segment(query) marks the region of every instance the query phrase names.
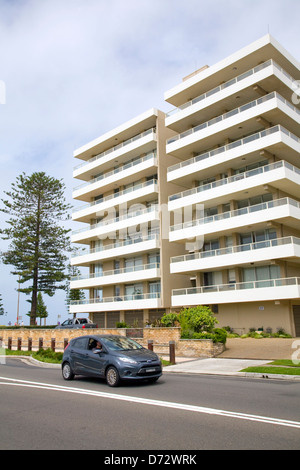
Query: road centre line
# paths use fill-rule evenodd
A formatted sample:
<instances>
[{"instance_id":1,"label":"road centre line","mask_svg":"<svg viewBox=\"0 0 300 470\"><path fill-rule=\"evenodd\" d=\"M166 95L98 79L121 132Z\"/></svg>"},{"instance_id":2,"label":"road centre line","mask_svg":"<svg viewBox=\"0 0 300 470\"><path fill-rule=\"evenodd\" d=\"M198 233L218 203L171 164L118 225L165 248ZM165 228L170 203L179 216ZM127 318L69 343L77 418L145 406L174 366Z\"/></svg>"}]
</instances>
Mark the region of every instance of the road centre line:
<instances>
[{"instance_id":1,"label":"road centre line","mask_svg":"<svg viewBox=\"0 0 300 470\"><path fill-rule=\"evenodd\" d=\"M92 396L102 398L106 398L140 404L176 409L177 410L190 411L200 413L240 419L264 423L295 428L300 429L300 422L262 416L229 411L179 403L141 398L137 397L120 395L111 393L101 392L85 389L55 385L44 383L27 381L5 377L0 377L0 380L11 381L9 382L0 382L0 385L16 386L34 388L65 392Z\"/></svg>"}]
</instances>

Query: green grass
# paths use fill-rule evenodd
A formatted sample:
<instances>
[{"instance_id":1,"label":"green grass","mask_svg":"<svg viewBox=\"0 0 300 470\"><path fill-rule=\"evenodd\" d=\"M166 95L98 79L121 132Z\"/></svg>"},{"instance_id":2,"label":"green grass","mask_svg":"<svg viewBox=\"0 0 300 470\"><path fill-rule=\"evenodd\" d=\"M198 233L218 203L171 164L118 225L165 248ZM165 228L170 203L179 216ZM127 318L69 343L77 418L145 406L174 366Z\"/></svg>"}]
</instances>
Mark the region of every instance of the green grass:
<instances>
[{"instance_id":1,"label":"green grass","mask_svg":"<svg viewBox=\"0 0 300 470\"><path fill-rule=\"evenodd\" d=\"M30 356L39 361L49 363L60 364L62 360L63 353L58 352L54 352L50 349L39 349L41 350L35 352L29 351L24 351L12 350L6 349L6 354L7 356L11 355Z\"/></svg>"},{"instance_id":2,"label":"green grass","mask_svg":"<svg viewBox=\"0 0 300 470\"><path fill-rule=\"evenodd\" d=\"M290 360L276 360L269 363L264 366L250 367L242 370L241 372L248 372L265 374L269 374L292 375L300 375L300 364L295 364Z\"/></svg>"}]
</instances>

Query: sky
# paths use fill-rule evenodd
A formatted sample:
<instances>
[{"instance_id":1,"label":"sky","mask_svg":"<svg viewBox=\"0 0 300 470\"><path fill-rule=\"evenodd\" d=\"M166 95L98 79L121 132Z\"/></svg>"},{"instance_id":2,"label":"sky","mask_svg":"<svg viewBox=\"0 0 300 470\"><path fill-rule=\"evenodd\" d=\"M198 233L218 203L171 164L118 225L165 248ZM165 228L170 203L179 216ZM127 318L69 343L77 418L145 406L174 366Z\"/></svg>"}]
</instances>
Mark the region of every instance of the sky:
<instances>
[{"instance_id":1,"label":"sky","mask_svg":"<svg viewBox=\"0 0 300 470\"><path fill-rule=\"evenodd\" d=\"M11 185L23 171L29 176L36 171L43 171L50 176L64 180L66 187L66 200L72 204L72 189L79 182L72 179L73 168L76 164L73 154L74 150L151 108L157 108L167 113L172 108L164 100L164 93L180 83L181 79L204 65L212 65L269 33L300 62L300 2L296 0L47 0L0 0L0 199L4 198ZM16 323L18 302L17 278L10 274L12 267L0 264L0 292L7 315L0 318L0 324ZM52 298L44 296L49 315L46 323L54 325L61 314L61 321L68 317L64 292L59 292ZM25 324L30 323L27 315L29 308L25 294L19 294L19 312ZM0 225L5 226L6 215L0 213ZM0 240L0 252L6 249L8 243ZM68 222L68 228L76 228Z\"/></svg>"}]
</instances>

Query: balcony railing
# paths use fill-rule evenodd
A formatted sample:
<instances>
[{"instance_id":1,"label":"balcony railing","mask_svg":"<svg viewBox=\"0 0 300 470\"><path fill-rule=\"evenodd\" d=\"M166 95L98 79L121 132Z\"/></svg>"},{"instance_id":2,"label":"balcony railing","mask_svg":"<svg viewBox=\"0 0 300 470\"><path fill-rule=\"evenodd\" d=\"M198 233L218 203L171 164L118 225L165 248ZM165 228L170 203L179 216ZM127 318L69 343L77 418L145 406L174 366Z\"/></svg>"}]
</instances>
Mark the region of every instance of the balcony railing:
<instances>
[{"instance_id":1,"label":"balcony railing","mask_svg":"<svg viewBox=\"0 0 300 470\"><path fill-rule=\"evenodd\" d=\"M95 224L93 224L88 227L84 227L80 229L78 229L72 232L72 236L73 235L84 232L93 230L97 228L103 227L109 225L122 221L129 219L127 220L129 220L134 217L157 211L159 210L159 206L156 204L150 207L132 212L130 212L130 210L125 214L115 218L106 217L101 221Z\"/></svg>"},{"instance_id":2,"label":"balcony railing","mask_svg":"<svg viewBox=\"0 0 300 470\"><path fill-rule=\"evenodd\" d=\"M151 134L156 135L156 128L152 128L131 138L99 154L80 164L73 168L75 170L99 159L108 155L113 152L122 148L134 142L139 140L144 137Z\"/></svg>"},{"instance_id":3,"label":"balcony railing","mask_svg":"<svg viewBox=\"0 0 300 470\"><path fill-rule=\"evenodd\" d=\"M172 296L185 295L202 294L214 292L235 291L245 289L268 288L272 288L286 286L291 286L296 285L300 286L300 277L293 277L291 278L268 279L264 280L250 281L235 283L216 285L205 286L188 288L182 289L174 289L172 292Z\"/></svg>"},{"instance_id":4,"label":"balcony railing","mask_svg":"<svg viewBox=\"0 0 300 470\"><path fill-rule=\"evenodd\" d=\"M159 240L159 234L155 233L153 234L149 234L148 236L144 237L137 237L127 238L123 240L117 239L114 244L107 245L103 245L100 247L94 248L89 250L83 249L71 254L71 258L93 254L101 252L105 252L114 249L122 247L127 247L131 245L135 245L139 243L146 242L152 240Z\"/></svg>"},{"instance_id":5,"label":"balcony railing","mask_svg":"<svg viewBox=\"0 0 300 470\"><path fill-rule=\"evenodd\" d=\"M161 295L159 294L161 293L149 293L145 294L139 293L135 293L137 294L133 294L121 296L116 296L100 298L90 299L85 299L77 301L72 301L71 300L70 305L77 305L98 304L114 302L135 301L151 299L159 299ZM116 308L117 310L117 306L116 304Z\"/></svg>"},{"instance_id":6,"label":"balcony railing","mask_svg":"<svg viewBox=\"0 0 300 470\"><path fill-rule=\"evenodd\" d=\"M281 101L286 104L289 108L295 112L300 116L300 110L297 108L284 98L277 92L272 92L256 100L250 102L240 107L234 109L226 113L194 127L167 140L167 144L173 143L206 128L232 117L238 114L240 114L250 109L275 98L279 99Z\"/></svg>"},{"instance_id":7,"label":"balcony railing","mask_svg":"<svg viewBox=\"0 0 300 470\"><path fill-rule=\"evenodd\" d=\"M103 174L99 176L81 184L73 188L73 191L83 188L102 180L110 177L126 170L142 163L151 159L154 159L156 164L156 152L150 152L143 157L141 157L133 160L118 167L113 170ZM121 179L122 175L120 175Z\"/></svg>"},{"instance_id":8,"label":"balcony railing","mask_svg":"<svg viewBox=\"0 0 300 470\"><path fill-rule=\"evenodd\" d=\"M155 178L140 184L133 186L132 186L123 190L105 197L103 199L94 201L90 203L84 205L79 208L74 208L73 210L73 214L75 214L81 212L82 210L90 208L96 205L100 205L101 204L109 201L110 200L118 198L139 190L150 186L153 185L156 187L158 182Z\"/></svg>"},{"instance_id":9,"label":"balcony railing","mask_svg":"<svg viewBox=\"0 0 300 470\"><path fill-rule=\"evenodd\" d=\"M93 273L86 276L87 275L72 276L71 281L83 280L92 279L108 276L113 276L115 275L128 273L137 272L155 269L159 269L160 267L160 263L157 263L153 262L155 263L151 263L144 265L130 266L128 267L111 270L109 270L97 273Z\"/></svg>"},{"instance_id":10,"label":"balcony railing","mask_svg":"<svg viewBox=\"0 0 300 470\"><path fill-rule=\"evenodd\" d=\"M238 83L252 75L253 75L268 67L272 65L285 75L289 79L293 82L295 81L293 77L284 70L281 66L277 64L274 60L271 59L261 64L234 78L224 83L219 86L212 89L207 92L200 95L196 97L191 100L167 113L167 117L176 114L181 111L203 100L208 98L213 95Z\"/></svg>"},{"instance_id":11,"label":"balcony railing","mask_svg":"<svg viewBox=\"0 0 300 470\"><path fill-rule=\"evenodd\" d=\"M265 137L278 132L282 132L287 135L293 139L300 144L300 138L295 135L280 125L277 125L273 127L238 140L224 146L220 147L208 152L201 153L192 158L173 165L168 168L168 173L176 170L193 164L206 159L227 151L231 150L240 146L248 144L254 141Z\"/></svg>"},{"instance_id":12,"label":"balcony railing","mask_svg":"<svg viewBox=\"0 0 300 470\"><path fill-rule=\"evenodd\" d=\"M252 243L250 243L217 249L184 255L173 257L171 259L171 263L185 262L199 259L203 259L208 258L225 255L251 251L262 249L295 244L296 245L300 245L300 238L291 236L269 240L265 240Z\"/></svg>"},{"instance_id":13,"label":"balcony railing","mask_svg":"<svg viewBox=\"0 0 300 470\"><path fill-rule=\"evenodd\" d=\"M204 224L232 218L237 216L249 214L260 211L267 210L285 205L290 205L295 207L300 208L300 203L292 198L281 198L283 199L278 199L253 205L230 211L198 219L175 225L170 227L171 232L187 228L194 227Z\"/></svg>"},{"instance_id":14,"label":"balcony railing","mask_svg":"<svg viewBox=\"0 0 300 470\"><path fill-rule=\"evenodd\" d=\"M182 198L215 188L222 186L255 176L281 168L286 168L290 170L299 175L300 175L300 169L284 161L279 161L274 163L255 168L242 173L239 173L229 177L225 178L194 188L169 196L169 201L176 200Z\"/></svg>"}]
</instances>

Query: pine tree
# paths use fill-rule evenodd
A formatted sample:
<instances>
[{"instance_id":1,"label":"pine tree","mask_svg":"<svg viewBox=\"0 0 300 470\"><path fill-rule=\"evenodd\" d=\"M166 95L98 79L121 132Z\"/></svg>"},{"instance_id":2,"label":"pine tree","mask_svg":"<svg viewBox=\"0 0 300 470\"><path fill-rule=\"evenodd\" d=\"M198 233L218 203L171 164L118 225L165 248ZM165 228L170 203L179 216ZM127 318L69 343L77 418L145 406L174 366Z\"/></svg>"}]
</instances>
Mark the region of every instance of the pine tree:
<instances>
[{"instance_id":1,"label":"pine tree","mask_svg":"<svg viewBox=\"0 0 300 470\"><path fill-rule=\"evenodd\" d=\"M37 299L37 308L36 315L39 319L40 317L40 326L41 324L41 319L43 318L47 318L48 316L47 308L44 302L41 292L38 292Z\"/></svg>"},{"instance_id":2,"label":"pine tree","mask_svg":"<svg viewBox=\"0 0 300 470\"><path fill-rule=\"evenodd\" d=\"M5 314L4 309L4 307L2 301L2 297L0 294L0 314L1 316Z\"/></svg>"},{"instance_id":3,"label":"pine tree","mask_svg":"<svg viewBox=\"0 0 300 470\"><path fill-rule=\"evenodd\" d=\"M0 230L3 239L10 240L10 245L7 251L2 254L3 263L14 266L13 274L19 276L20 287L19 291L31 296L30 324L34 325L36 320L37 306L37 295L40 290L50 296L54 295L56 289L65 289L67 276L65 272L67 259L66 252L70 250L70 241L67 235L69 231L61 226L61 222L67 220L70 207L65 200L64 194L65 186L62 181L48 176L43 172L39 172L27 177L24 172L16 178L16 183L12 183L12 188L10 192L4 192L9 199L2 199L4 206L1 211L11 216L6 222L10 227Z\"/></svg>"}]
</instances>

